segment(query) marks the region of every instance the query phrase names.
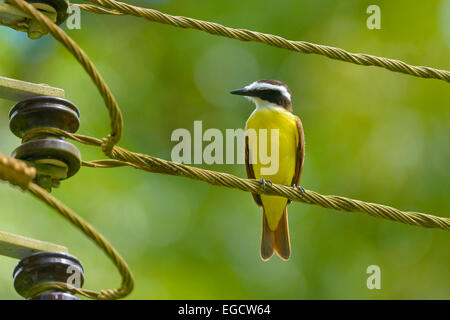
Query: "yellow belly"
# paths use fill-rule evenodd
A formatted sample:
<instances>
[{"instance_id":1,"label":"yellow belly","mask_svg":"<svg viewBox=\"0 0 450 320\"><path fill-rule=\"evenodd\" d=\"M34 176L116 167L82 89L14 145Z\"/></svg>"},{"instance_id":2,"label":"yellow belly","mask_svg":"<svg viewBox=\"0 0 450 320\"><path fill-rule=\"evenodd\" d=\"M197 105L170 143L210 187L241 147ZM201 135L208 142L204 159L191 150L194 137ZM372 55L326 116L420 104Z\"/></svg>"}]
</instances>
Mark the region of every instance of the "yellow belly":
<instances>
[{"instance_id":1,"label":"yellow belly","mask_svg":"<svg viewBox=\"0 0 450 320\"><path fill-rule=\"evenodd\" d=\"M249 151L252 162L253 169L256 179L261 179L269 180L273 183L290 185L295 174L296 160L296 152L299 139L296 118L293 114L283 109L267 108L262 108L256 110L247 121L246 125L246 129L249 139ZM282 197L274 196L262 195L261 198L270 229L275 231L282 216L287 203L287 199ZM258 151L260 147L266 147L267 155L272 155L277 145L272 143L272 129L278 129L279 138L278 141L278 156L278 170L270 174L264 174L264 168L267 173L269 166L273 168L275 159L272 159L272 163L266 164L261 163ZM260 129L267 129L267 139L264 139L265 135L258 134ZM257 132L256 136L249 131Z\"/></svg>"}]
</instances>

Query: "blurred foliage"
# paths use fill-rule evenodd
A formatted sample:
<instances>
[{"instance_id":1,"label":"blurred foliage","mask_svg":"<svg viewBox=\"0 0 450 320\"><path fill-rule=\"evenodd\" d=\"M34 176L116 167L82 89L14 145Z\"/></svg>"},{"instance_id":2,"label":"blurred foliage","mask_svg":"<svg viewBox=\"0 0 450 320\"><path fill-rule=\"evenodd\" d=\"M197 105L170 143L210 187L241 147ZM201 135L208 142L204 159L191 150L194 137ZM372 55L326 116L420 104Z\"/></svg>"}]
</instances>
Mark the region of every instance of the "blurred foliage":
<instances>
[{"instance_id":1,"label":"blurred foliage","mask_svg":"<svg viewBox=\"0 0 450 320\"><path fill-rule=\"evenodd\" d=\"M193 120L203 120L203 128L242 128L253 107L248 101L229 95L229 91L261 78L278 79L288 83L293 92L294 112L302 118L307 142L306 160L301 185L324 194L337 194L405 209L449 217L450 202L450 136L449 84L442 81L421 79L373 67L362 67L313 55L304 55L253 43L246 43L158 24L131 17L101 16L82 12L82 29L66 31L88 53L111 88L121 106L125 123L125 133L120 145L131 150L168 159L175 142L170 141L171 132L177 128L193 129ZM130 298L137 299L352 299L450 299L450 238L447 232L408 226L355 213L343 213L302 204L293 204L288 208L293 254L289 263L275 257L263 263L259 255L261 214L248 193L208 185L197 181L143 172L131 168L101 169L84 168L52 193L89 221L114 244L130 265L136 278L136 287ZM348 50L399 59L411 63L450 70L450 2L445 0L416 3L409 1L275 1L264 3L256 0L202 1L198 0L142 1L133 3L166 12L279 35L289 38L340 47ZM107 136L109 121L103 103L91 81L69 53L50 36L34 41L13 30L0 28L0 75L65 88L67 98L81 109L82 123L79 133L100 137ZM65 245L82 261L86 271L85 289L115 288L120 280L113 266L81 233L34 198L2 183L0 187L1 230ZM8 112L13 103L0 99L0 153L9 154L20 142L8 130ZM11 276L16 260L0 257L0 298L19 299L14 290ZM382 290L368 290L366 268L374 264L381 266ZM371 3L381 6L381 30L368 30L366 9ZM245 176L244 165L203 165L202 167ZM103 158L101 152L93 147L78 145L85 160Z\"/></svg>"}]
</instances>

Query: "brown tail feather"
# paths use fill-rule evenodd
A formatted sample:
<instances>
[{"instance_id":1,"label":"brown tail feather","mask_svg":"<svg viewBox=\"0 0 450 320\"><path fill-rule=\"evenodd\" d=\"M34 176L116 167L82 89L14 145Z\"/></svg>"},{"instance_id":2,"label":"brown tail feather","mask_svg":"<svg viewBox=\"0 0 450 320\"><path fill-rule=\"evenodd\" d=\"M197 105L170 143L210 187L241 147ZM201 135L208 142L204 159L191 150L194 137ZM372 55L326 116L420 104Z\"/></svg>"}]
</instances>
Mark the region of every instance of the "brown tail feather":
<instances>
[{"instance_id":1,"label":"brown tail feather","mask_svg":"<svg viewBox=\"0 0 450 320\"><path fill-rule=\"evenodd\" d=\"M282 218L281 218L277 228L274 232L275 244L275 250L282 259L287 260L290 258L291 251L290 244L288 224L287 215L287 208L285 208Z\"/></svg>"},{"instance_id":2,"label":"brown tail feather","mask_svg":"<svg viewBox=\"0 0 450 320\"><path fill-rule=\"evenodd\" d=\"M261 256L263 260L267 260L272 257L275 250L282 259L287 260L290 258L291 249L290 248L289 234L287 218L287 209L285 208L283 215L276 230L274 231L270 230L267 220L263 209L263 223L261 245Z\"/></svg>"},{"instance_id":3,"label":"brown tail feather","mask_svg":"<svg viewBox=\"0 0 450 320\"><path fill-rule=\"evenodd\" d=\"M274 252L274 243L275 241L274 236L274 232L270 230L265 213L263 208L263 224L262 229L261 250L261 258L265 261L271 258Z\"/></svg>"}]
</instances>

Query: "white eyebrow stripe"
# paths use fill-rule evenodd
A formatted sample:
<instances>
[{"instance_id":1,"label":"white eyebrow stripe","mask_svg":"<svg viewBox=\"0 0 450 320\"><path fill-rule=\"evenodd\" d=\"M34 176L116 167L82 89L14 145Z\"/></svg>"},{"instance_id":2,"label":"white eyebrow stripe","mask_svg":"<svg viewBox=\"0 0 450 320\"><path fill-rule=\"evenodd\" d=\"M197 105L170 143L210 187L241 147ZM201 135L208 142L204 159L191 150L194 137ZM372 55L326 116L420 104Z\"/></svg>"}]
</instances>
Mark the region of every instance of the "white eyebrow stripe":
<instances>
[{"instance_id":1,"label":"white eyebrow stripe","mask_svg":"<svg viewBox=\"0 0 450 320\"><path fill-rule=\"evenodd\" d=\"M268 89L272 90L276 90L280 91L283 95L291 101L291 96L285 87L280 85L276 85L268 83L260 82L253 82L253 83L245 87L245 89L249 90Z\"/></svg>"}]
</instances>

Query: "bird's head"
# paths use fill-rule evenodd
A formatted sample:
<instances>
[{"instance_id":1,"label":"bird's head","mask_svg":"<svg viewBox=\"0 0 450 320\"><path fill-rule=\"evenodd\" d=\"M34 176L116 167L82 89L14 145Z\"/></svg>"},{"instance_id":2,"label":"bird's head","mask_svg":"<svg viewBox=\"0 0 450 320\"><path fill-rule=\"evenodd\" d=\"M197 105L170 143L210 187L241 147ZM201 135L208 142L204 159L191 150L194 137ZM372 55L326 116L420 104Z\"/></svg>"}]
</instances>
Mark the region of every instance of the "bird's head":
<instances>
[{"instance_id":1,"label":"bird's head","mask_svg":"<svg viewBox=\"0 0 450 320\"><path fill-rule=\"evenodd\" d=\"M280 81L264 79L265 80L259 80L252 83L241 89L234 90L230 92L232 94L245 96L254 101L257 107L272 106L276 106L284 108L292 113L291 92L286 84Z\"/></svg>"}]
</instances>

